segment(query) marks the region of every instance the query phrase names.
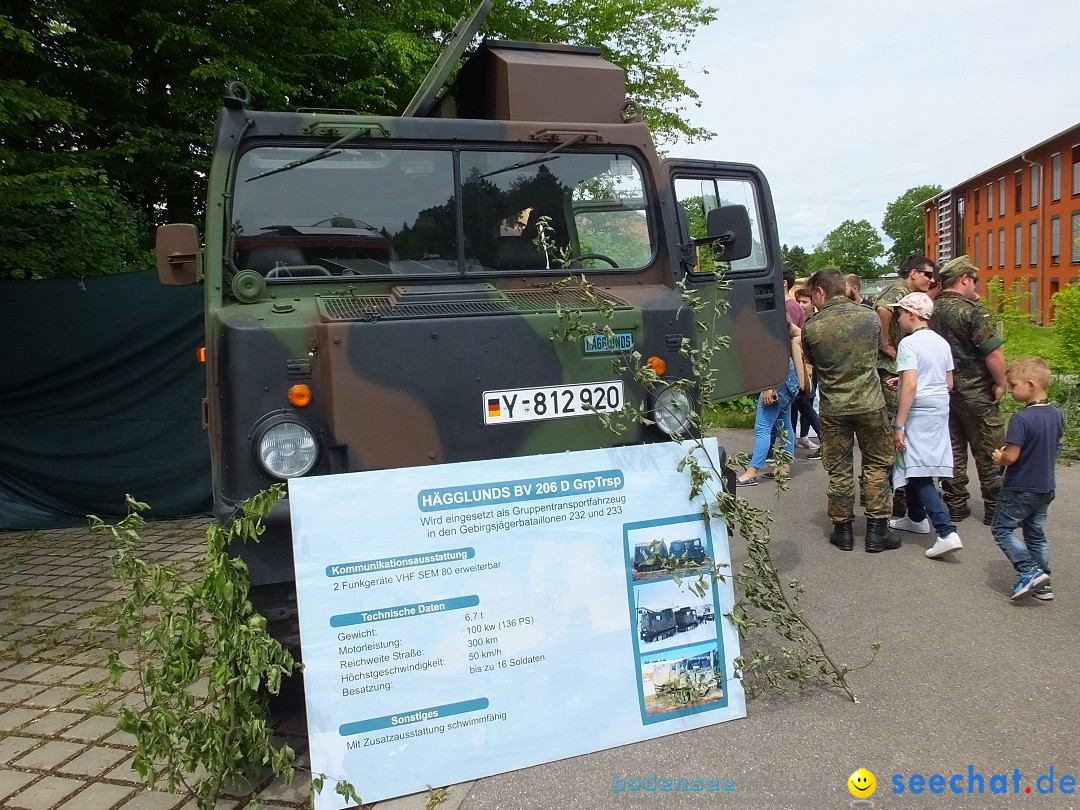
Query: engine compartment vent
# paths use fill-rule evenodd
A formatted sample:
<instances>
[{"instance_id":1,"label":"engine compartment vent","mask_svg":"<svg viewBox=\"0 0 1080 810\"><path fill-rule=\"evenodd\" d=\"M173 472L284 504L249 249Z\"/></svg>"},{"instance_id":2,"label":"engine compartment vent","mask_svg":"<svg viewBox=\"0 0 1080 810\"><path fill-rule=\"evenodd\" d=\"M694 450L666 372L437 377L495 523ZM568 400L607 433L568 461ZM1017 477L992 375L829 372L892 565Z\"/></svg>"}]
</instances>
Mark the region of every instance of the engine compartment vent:
<instances>
[{"instance_id":1,"label":"engine compartment vent","mask_svg":"<svg viewBox=\"0 0 1080 810\"><path fill-rule=\"evenodd\" d=\"M629 305L619 298L595 289L589 292L577 289L555 290L527 290L519 291L477 290L473 296L464 296L459 288L444 296L439 296L437 286L421 291L414 286L395 288L393 295L379 296L325 296L318 299L324 321L372 321L386 319L440 318L459 316L494 315L514 315L555 312L558 308L597 312L598 306L593 300L616 309L629 309Z\"/></svg>"}]
</instances>

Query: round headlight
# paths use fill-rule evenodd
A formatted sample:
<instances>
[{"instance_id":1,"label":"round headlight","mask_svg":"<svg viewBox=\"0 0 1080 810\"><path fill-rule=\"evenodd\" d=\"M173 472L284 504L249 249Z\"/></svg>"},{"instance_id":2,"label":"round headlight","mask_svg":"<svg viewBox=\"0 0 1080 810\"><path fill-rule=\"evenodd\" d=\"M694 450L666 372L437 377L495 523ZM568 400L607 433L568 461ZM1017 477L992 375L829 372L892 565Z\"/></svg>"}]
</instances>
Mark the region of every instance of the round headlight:
<instances>
[{"instance_id":1,"label":"round headlight","mask_svg":"<svg viewBox=\"0 0 1080 810\"><path fill-rule=\"evenodd\" d=\"M678 389L668 386L654 396L653 418L658 428L670 436L680 435L689 427L693 405L689 395Z\"/></svg>"},{"instance_id":2,"label":"round headlight","mask_svg":"<svg viewBox=\"0 0 1080 810\"><path fill-rule=\"evenodd\" d=\"M313 433L302 424L290 421L284 421L273 425L264 432L259 440L257 451L258 460L266 472L277 478L286 479L303 475L312 469L318 458L318 443Z\"/></svg>"}]
</instances>

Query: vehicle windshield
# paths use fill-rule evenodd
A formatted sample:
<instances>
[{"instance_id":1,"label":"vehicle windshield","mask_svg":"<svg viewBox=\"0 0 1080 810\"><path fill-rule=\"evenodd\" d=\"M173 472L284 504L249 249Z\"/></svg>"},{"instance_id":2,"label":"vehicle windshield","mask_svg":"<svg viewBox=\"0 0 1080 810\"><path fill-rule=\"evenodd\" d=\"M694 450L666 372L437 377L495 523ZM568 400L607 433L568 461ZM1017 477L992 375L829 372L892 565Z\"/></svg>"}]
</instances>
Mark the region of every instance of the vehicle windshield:
<instances>
[{"instance_id":1,"label":"vehicle windshield","mask_svg":"<svg viewBox=\"0 0 1080 810\"><path fill-rule=\"evenodd\" d=\"M238 168L233 208L231 257L234 272L252 268L273 282L351 276L461 276L586 270L611 271L642 269L655 252L645 187L639 165L629 155L612 153L465 151L456 154L448 149L348 148L285 172L265 173L317 153L317 148L260 146L243 153Z\"/></svg>"}]
</instances>

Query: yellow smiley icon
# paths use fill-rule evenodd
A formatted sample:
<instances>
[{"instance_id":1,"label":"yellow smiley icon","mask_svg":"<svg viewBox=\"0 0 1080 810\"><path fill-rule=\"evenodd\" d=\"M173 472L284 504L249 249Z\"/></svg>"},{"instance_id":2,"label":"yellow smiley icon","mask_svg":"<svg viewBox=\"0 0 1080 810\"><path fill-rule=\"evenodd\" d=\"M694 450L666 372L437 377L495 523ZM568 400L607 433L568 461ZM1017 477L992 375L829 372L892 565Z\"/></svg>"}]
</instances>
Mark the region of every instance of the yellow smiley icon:
<instances>
[{"instance_id":1,"label":"yellow smiley icon","mask_svg":"<svg viewBox=\"0 0 1080 810\"><path fill-rule=\"evenodd\" d=\"M851 794L857 798L865 798L871 796L874 792L876 788L876 780L873 774L865 768L860 768L849 776L848 783L848 788Z\"/></svg>"}]
</instances>

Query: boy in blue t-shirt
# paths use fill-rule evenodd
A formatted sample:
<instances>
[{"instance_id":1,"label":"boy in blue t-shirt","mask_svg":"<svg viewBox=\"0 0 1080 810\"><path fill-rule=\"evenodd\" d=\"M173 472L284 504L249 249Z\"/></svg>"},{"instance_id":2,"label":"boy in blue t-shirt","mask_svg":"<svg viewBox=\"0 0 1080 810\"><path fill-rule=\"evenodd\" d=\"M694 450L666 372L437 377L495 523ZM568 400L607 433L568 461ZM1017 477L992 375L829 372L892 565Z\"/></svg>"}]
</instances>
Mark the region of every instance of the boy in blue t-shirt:
<instances>
[{"instance_id":1,"label":"boy in blue t-shirt","mask_svg":"<svg viewBox=\"0 0 1080 810\"><path fill-rule=\"evenodd\" d=\"M1063 439L1064 418L1060 410L1048 402L1047 393L1051 372L1046 362L1040 357L1022 357L1010 364L1007 370L1007 379L1011 395L1026 406L1011 417L1006 433L1004 446L993 451L993 462L1006 468L991 528L995 540L1020 575L1010 599L1015 600L1030 593L1040 600L1047 601L1054 598L1049 584L1050 576L1048 545L1044 529L1050 503L1055 497L1055 455ZM1014 532L1022 526L1023 541Z\"/></svg>"}]
</instances>

